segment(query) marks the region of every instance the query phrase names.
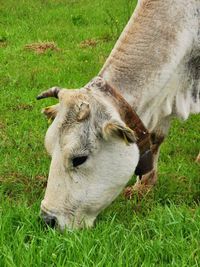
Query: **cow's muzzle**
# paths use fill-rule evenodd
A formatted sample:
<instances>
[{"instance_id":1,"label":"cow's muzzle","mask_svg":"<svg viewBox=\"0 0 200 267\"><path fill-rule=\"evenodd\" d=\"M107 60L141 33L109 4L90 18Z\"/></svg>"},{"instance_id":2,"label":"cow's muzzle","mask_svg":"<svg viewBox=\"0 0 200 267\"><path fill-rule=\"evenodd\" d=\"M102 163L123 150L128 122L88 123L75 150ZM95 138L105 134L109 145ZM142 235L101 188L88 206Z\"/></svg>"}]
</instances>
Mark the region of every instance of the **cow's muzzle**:
<instances>
[{"instance_id":1,"label":"cow's muzzle","mask_svg":"<svg viewBox=\"0 0 200 267\"><path fill-rule=\"evenodd\" d=\"M56 217L49 214L43 211L41 211L41 214L40 214L42 218L47 225L52 228L55 228L57 220Z\"/></svg>"}]
</instances>

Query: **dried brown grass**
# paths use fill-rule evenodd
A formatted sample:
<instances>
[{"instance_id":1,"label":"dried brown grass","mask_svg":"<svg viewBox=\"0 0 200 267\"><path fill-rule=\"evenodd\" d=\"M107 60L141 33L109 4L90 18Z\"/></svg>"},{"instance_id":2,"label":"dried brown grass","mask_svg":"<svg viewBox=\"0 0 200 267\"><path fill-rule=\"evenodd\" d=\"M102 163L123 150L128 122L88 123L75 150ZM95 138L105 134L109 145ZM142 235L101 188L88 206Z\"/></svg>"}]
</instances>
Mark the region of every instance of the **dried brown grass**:
<instances>
[{"instance_id":1,"label":"dried brown grass","mask_svg":"<svg viewBox=\"0 0 200 267\"><path fill-rule=\"evenodd\" d=\"M33 51L38 54L43 54L48 50L55 51L59 51L59 49L56 44L55 42L41 42L37 43L33 43L25 45L24 49Z\"/></svg>"}]
</instances>

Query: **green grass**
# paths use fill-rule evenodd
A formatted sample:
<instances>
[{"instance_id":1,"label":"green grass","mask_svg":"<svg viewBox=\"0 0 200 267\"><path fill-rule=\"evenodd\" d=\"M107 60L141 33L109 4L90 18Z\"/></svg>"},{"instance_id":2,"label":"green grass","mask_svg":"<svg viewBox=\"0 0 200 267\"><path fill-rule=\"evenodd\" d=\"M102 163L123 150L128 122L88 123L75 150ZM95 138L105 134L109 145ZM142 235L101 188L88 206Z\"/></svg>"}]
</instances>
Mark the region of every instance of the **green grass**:
<instances>
[{"instance_id":1,"label":"green grass","mask_svg":"<svg viewBox=\"0 0 200 267\"><path fill-rule=\"evenodd\" d=\"M135 6L136 1L124 0L116 0L112 2L108 0L39 0L19 1L9 0L5 1L0 0L0 60L1 64L0 75L1 100L0 107L0 266L126 266L200 266L200 168L194 161L200 149L200 125L198 116L193 116L185 123L174 121L167 139L162 147L159 165L159 182L153 191L142 200L135 199L128 201L121 196L98 217L95 228L91 230L73 231L67 231L63 234L50 229L45 229L38 219L40 202L44 194L50 160L45 152L43 142L44 135L48 126L40 111L44 107L51 104L54 100L47 100L36 102L35 97L38 93L52 86L57 85L70 88L82 86L98 73ZM32 51L25 49L25 45L40 41L54 41L60 50L56 51L47 50L45 54L37 54ZM90 46L82 47L83 41L91 39L96 41L96 46Z\"/></svg>"}]
</instances>

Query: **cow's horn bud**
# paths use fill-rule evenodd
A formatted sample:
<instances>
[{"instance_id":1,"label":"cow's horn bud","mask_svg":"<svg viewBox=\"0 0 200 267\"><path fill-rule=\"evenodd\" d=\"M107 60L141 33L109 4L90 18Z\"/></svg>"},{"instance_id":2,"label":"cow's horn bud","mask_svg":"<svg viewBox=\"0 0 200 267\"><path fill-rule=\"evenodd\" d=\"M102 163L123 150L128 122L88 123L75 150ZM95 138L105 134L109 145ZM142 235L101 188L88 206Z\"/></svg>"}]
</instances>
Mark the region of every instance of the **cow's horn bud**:
<instances>
[{"instance_id":1,"label":"cow's horn bud","mask_svg":"<svg viewBox=\"0 0 200 267\"><path fill-rule=\"evenodd\" d=\"M53 87L49 89L48 90L43 92L39 95L38 95L36 99L39 100L44 98L53 97L58 98L58 95L61 89L62 88L57 87Z\"/></svg>"},{"instance_id":2,"label":"cow's horn bud","mask_svg":"<svg viewBox=\"0 0 200 267\"><path fill-rule=\"evenodd\" d=\"M87 119L90 113L90 110L89 103L85 102L82 102L79 107L79 113L78 111L77 121L82 121L86 119L86 117Z\"/></svg>"}]
</instances>

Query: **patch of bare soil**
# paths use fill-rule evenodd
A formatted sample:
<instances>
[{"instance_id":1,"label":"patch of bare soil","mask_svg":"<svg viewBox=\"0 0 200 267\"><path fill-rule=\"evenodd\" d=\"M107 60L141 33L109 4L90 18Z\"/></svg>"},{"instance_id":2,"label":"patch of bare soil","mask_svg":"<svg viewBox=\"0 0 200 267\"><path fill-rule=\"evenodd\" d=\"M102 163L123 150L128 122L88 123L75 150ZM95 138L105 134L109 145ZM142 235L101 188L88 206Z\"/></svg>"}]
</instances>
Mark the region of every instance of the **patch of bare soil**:
<instances>
[{"instance_id":1,"label":"patch of bare soil","mask_svg":"<svg viewBox=\"0 0 200 267\"><path fill-rule=\"evenodd\" d=\"M95 47L97 44L98 43L97 40L93 39L88 39L86 40L85 40L80 43L80 47L83 48L91 47Z\"/></svg>"},{"instance_id":2,"label":"patch of bare soil","mask_svg":"<svg viewBox=\"0 0 200 267\"><path fill-rule=\"evenodd\" d=\"M38 54L43 54L48 50L55 51L59 51L59 49L55 43L56 42L40 42L38 43L33 43L25 45L24 49L25 48L27 50L33 51Z\"/></svg>"},{"instance_id":3,"label":"patch of bare soil","mask_svg":"<svg viewBox=\"0 0 200 267\"><path fill-rule=\"evenodd\" d=\"M26 104L22 103L20 104L19 104L13 107L12 108L13 111L26 110L32 110L33 108L33 106L29 104Z\"/></svg>"},{"instance_id":4,"label":"patch of bare soil","mask_svg":"<svg viewBox=\"0 0 200 267\"><path fill-rule=\"evenodd\" d=\"M100 43L108 42L113 39L109 36L103 36L105 37L101 37L96 39L87 39L81 42L79 46L82 48L95 47Z\"/></svg>"}]
</instances>

